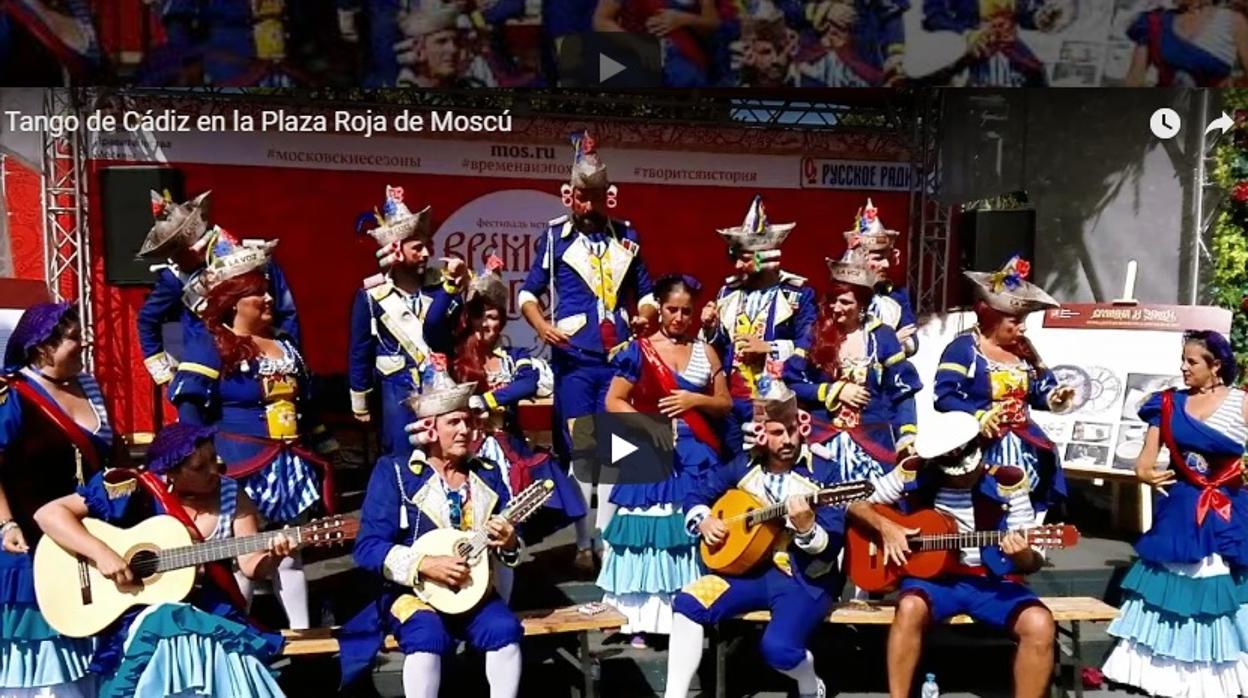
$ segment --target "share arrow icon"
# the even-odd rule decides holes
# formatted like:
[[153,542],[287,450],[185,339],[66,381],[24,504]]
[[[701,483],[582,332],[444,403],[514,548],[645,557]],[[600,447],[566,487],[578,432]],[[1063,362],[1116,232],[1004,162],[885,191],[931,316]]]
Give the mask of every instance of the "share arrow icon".
[[1208,125],[1205,132],[1206,136],[1215,130],[1219,130],[1224,134],[1228,132],[1235,124],[1234,119],[1224,111],[1223,111],[1220,117],[1215,120]]

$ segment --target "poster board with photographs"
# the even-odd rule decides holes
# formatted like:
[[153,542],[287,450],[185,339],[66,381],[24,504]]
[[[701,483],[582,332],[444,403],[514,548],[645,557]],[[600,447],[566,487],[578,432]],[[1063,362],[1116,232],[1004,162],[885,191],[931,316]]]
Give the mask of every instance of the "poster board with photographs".
[[[1225,309],[1194,306],[1072,304],[1032,314],[1027,321],[1027,334],[1045,363],[1054,371],[1060,383],[1074,386],[1073,410],[1061,415],[1034,409],[1031,416],[1056,444],[1066,470],[1097,475],[1132,474],[1135,461],[1142,449],[1147,426],[1137,417],[1139,408],[1150,394],[1173,386],[1182,387],[1179,369],[1184,330],[1209,329],[1229,333],[1232,313]],[[942,351],[959,333],[972,327],[976,320],[970,311],[933,318],[919,327],[920,350],[912,360],[925,384],[918,397],[920,430],[924,411],[933,411],[933,381]],[[1164,450],[1159,465],[1169,462]]]

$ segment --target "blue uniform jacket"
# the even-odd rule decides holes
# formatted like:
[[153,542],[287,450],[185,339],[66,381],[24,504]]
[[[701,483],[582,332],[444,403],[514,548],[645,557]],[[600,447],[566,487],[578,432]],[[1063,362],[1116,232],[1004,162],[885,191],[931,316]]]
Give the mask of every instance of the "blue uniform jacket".
[[[977,350],[975,332],[971,330],[958,335],[946,348],[942,354],[937,369],[934,390],[934,407],[942,412],[962,411],[981,417],[993,404],[988,360]],[[1029,392],[1028,401],[1031,408],[1050,410],[1049,399],[1058,384],[1055,375],[1048,368],[1038,371],[1033,370],[1029,382]],[[1025,431],[1025,436],[1052,450],[1051,442],[1040,427],[1029,419]]]
[[[817,525],[823,528],[829,538],[827,544],[819,554],[810,554],[791,543],[788,552],[794,578],[813,597],[826,593],[838,594],[842,582],[837,562],[844,538],[845,511],[838,507],[820,507],[815,509]],[[755,487],[752,481],[763,478],[763,467],[746,452],[706,473],[684,499],[683,507],[690,517],[696,516],[695,507],[710,507],[729,490],[737,488],[752,491]],[[809,447],[804,447],[789,476],[797,475],[816,489],[837,483],[839,468],[830,461],[816,454]]]
[[[892,430],[893,441],[916,435],[917,416],[914,397],[923,386],[914,367],[907,359],[894,331],[873,317],[866,327],[866,354],[872,358],[865,387],[871,392],[871,400],[861,414],[862,425],[890,425]],[[784,379],[797,396],[800,404],[815,416],[830,422],[835,413],[828,410],[826,405],[830,397],[836,405],[836,397],[846,383],[839,380],[835,381],[820,367],[815,365],[804,355],[796,355],[784,364]]]
[[352,308],[350,326],[350,345],[348,361],[348,378],[352,409],[355,413],[366,413],[369,394],[377,387],[381,393],[381,452],[402,457],[409,452],[404,426],[415,418],[403,401],[420,389],[423,371],[427,368],[430,346],[423,335],[424,322],[434,305],[447,292],[439,286],[427,286],[420,293],[420,308],[424,315],[413,326],[422,336],[410,336],[411,343],[406,347],[386,325],[385,313],[378,300],[389,292],[399,293],[390,283],[357,291]]
[[[183,291],[187,279],[169,267],[159,269],[155,286],[148,296],[138,314],[138,331],[141,349],[145,362],[163,359],[164,345],[162,330],[164,324],[181,320],[184,346],[189,346],[196,335],[203,332],[203,323],[183,302]],[[275,326],[300,346],[300,329],[293,295],[282,271],[276,263],[270,262],[265,269],[269,282],[269,293],[274,298],[273,311]]]
[[[386,567],[386,558],[396,546],[411,546],[416,539],[432,530],[450,527],[446,499],[441,479],[433,468],[417,452],[408,461],[384,455],[376,464],[370,477],[361,511],[360,525],[353,552],[353,559],[357,565],[385,580],[376,599],[345,625],[340,633],[343,685],[348,684],[371,665],[384,640],[384,622],[390,613],[390,605],[397,596],[409,592],[410,588],[393,580]],[[489,517],[501,513],[509,503],[508,490],[497,467],[488,461],[473,457],[468,463],[473,527],[480,528]]]
[[[605,356],[614,346],[629,340],[631,332],[625,313],[625,300],[630,298],[635,305],[647,302],[652,289],[652,281],[642,258],[638,234],[628,221],[610,220],[606,231],[592,234],[593,238],[608,242],[610,265],[600,272],[588,247],[590,236],[574,230],[570,217],[562,216],[552,220],[536,245],[536,261],[521,287],[518,302],[519,307],[530,301],[536,301],[549,290],[552,296],[552,323],[569,334],[572,347],[591,354]],[[605,321],[615,324],[615,344],[605,347],[599,325]],[[605,303],[601,313],[599,295],[604,285],[612,292],[615,298],[614,308]]]

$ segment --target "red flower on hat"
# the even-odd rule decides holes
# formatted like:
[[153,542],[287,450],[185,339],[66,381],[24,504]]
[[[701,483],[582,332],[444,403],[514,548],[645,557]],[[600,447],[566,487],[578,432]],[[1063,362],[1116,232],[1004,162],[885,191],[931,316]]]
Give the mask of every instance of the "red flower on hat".
[[503,260],[497,255],[492,254],[488,256],[485,264],[486,270],[490,272],[500,271],[504,266]]
[[402,202],[404,198],[404,191],[403,187],[392,187],[388,185],[386,187],[386,195],[388,199],[398,202]]
[[433,353],[429,355],[429,359],[435,370],[442,372],[446,370],[447,364],[447,358],[445,354],[441,353]]
[[1248,202],[1248,181],[1241,181],[1234,185],[1232,192],[1232,196],[1234,200],[1240,203]]
[[596,153],[596,140],[587,130],[582,138],[581,149],[583,154]]
[[1028,276],[1030,271],[1031,265],[1027,260],[1018,259],[1015,265],[1015,270],[1020,279],[1026,279]]

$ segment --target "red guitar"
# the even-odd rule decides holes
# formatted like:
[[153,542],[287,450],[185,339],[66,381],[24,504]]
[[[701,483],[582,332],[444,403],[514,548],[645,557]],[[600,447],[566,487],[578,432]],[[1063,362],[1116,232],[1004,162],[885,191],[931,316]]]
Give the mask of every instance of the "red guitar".
[[[959,566],[959,556],[961,548],[975,548],[997,545],[1008,532],[994,531],[960,533],[955,519],[937,510],[925,510],[907,515],[889,506],[877,504],[872,507],[877,513],[907,529],[918,529],[920,533],[909,537],[911,553],[903,566],[885,563],[884,550],[875,532],[858,523],[850,527],[846,537],[846,554],[850,579],[860,588],[870,593],[894,589],[904,577],[933,578],[954,570]],[[1058,549],[1075,546],[1081,535],[1073,525],[1051,524],[1028,529],[1024,533],[1030,546],[1037,548]]]

